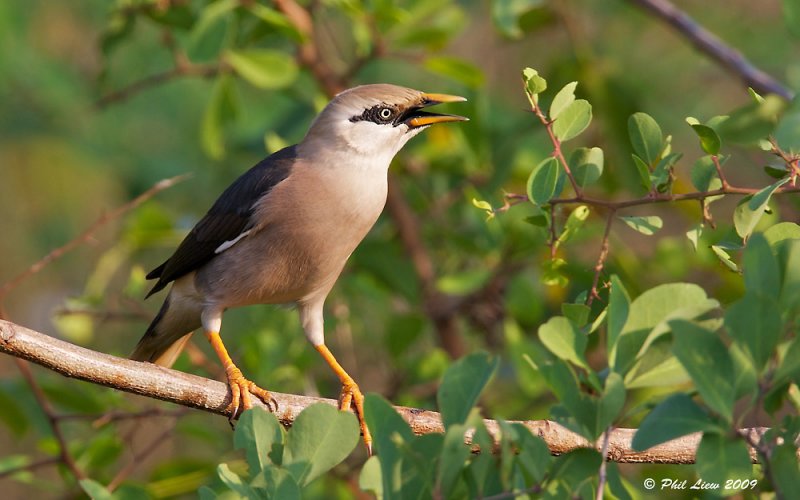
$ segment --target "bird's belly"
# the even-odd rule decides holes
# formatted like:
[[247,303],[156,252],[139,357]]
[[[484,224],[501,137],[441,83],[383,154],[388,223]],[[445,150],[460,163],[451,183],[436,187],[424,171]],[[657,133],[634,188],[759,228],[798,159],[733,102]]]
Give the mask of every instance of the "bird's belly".
[[327,295],[343,268],[348,258],[369,228],[353,233],[353,228],[340,227],[322,231],[318,228],[313,229],[313,233],[296,229],[290,235],[283,231],[266,229],[244,239],[215,258],[197,271],[196,284],[207,302],[227,308],[255,304],[276,304],[295,303],[317,294]]

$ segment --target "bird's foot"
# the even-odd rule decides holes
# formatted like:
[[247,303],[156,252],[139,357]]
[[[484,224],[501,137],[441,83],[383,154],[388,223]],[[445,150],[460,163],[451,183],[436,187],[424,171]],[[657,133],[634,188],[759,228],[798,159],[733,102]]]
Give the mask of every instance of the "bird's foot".
[[372,437],[364,419],[364,396],[357,384],[352,379],[344,381],[339,399],[339,409],[345,411],[352,407],[358,419],[363,440],[367,448],[368,454],[372,456]]
[[231,365],[226,368],[226,372],[231,393],[231,401],[227,408],[227,412],[229,415],[229,421],[233,422],[239,416],[242,411],[252,408],[253,406],[251,394],[259,398],[268,408],[272,412],[277,411],[278,407],[277,401],[273,398],[270,392],[258,386],[253,382],[245,378],[240,370],[235,365]]

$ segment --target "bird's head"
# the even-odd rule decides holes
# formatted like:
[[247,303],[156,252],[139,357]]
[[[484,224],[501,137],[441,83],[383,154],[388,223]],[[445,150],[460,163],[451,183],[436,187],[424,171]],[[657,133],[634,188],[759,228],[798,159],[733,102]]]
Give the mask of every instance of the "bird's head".
[[463,102],[465,98],[451,95],[426,93],[408,88],[387,84],[373,84],[355,87],[338,94],[321,112],[310,128],[304,142],[332,146],[367,157],[378,157],[390,160],[408,140],[429,126],[438,123],[469,120],[463,116],[432,113],[423,109],[436,104],[451,102]]

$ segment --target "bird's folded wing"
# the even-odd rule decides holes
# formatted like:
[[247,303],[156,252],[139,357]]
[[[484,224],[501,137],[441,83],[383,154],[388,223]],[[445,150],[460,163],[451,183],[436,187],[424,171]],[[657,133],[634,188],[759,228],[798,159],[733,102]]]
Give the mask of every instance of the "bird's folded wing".
[[147,279],[159,279],[148,296],[162,289],[170,282],[200,267],[247,236],[253,225],[251,218],[256,203],[276,185],[287,178],[296,159],[296,147],[292,146],[275,153],[263,160],[241,176],[223,192],[208,212],[194,227],[181,243],[173,255],[165,262],[147,275]]

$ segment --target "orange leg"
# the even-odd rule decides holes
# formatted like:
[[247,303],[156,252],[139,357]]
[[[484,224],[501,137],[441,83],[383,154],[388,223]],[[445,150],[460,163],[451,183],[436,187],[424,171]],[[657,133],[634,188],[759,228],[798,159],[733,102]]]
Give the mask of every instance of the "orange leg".
[[360,389],[354,380],[344,369],[338,362],[328,348],[324,345],[314,346],[339,378],[342,384],[342,389],[339,401],[340,410],[346,410],[350,408],[352,404],[359,422],[363,439],[368,451],[369,455],[372,455],[372,438],[364,419],[364,396]]
[[205,334],[209,342],[214,349],[226,372],[229,386],[231,390],[231,402],[227,409],[231,421],[235,420],[240,412],[240,408],[243,410],[249,409],[253,406],[250,394],[254,394],[272,410],[277,410],[277,403],[268,391],[259,387],[251,381],[245,378],[239,368],[235,366],[224,345],[218,332],[210,331]]

